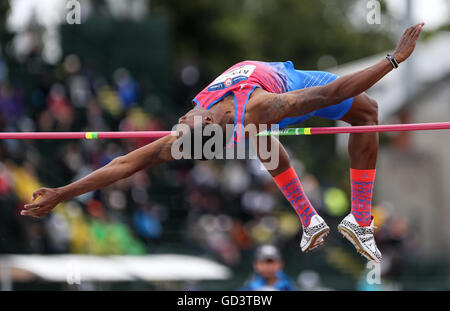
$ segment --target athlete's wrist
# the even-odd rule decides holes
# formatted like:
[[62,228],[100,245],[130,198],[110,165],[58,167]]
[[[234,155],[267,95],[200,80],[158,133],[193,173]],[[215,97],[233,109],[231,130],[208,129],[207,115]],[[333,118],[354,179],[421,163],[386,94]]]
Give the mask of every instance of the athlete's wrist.
[[69,185],[61,187],[55,189],[58,193],[59,200],[60,202],[64,202],[69,200],[74,196],[71,196],[71,193],[69,188],[68,187]]
[[396,54],[395,52],[392,54],[388,53],[386,57],[386,58],[390,63],[394,69],[397,69],[399,67],[399,63],[401,63],[397,60],[399,59],[398,55],[396,58]]

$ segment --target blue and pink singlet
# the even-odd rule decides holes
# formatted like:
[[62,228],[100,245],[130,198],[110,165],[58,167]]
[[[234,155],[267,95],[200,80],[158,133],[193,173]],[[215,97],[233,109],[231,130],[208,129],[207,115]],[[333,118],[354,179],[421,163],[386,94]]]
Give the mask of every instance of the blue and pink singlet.
[[[335,74],[319,71],[308,71],[296,70],[291,61],[279,62],[243,61],[229,68],[212,82],[193,99],[194,105],[208,109],[225,97],[232,94],[234,96],[235,110],[235,123],[234,142],[236,143],[240,141],[242,136],[243,130],[246,105],[251,94],[255,88],[259,87],[269,92],[276,93],[282,93],[315,86],[328,84],[338,78]],[[346,114],[352,105],[354,98],[349,98],[341,103],[318,110],[312,112],[308,114],[293,118],[286,118],[278,123],[280,128],[303,122],[313,116],[317,116],[329,119],[338,120]]]

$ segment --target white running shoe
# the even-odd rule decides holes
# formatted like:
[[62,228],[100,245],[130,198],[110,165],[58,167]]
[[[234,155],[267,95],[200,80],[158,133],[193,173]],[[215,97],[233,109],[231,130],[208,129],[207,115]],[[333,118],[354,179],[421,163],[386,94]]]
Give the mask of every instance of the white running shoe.
[[341,234],[354,245],[358,252],[368,259],[368,260],[373,261],[380,263],[382,257],[381,253],[377,247],[374,237],[374,221],[372,216],[372,218],[370,226],[365,227],[358,224],[352,213],[346,216],[338,226],[338,229]]
[[324,242],[323,238],[329,233],[330,229],[323,219],[318,215],[314,215],[311,219],[310,223],[308,227],[303,227],[303,233],[300,245],[302,251],[307,252],[312,250],[323,244]]

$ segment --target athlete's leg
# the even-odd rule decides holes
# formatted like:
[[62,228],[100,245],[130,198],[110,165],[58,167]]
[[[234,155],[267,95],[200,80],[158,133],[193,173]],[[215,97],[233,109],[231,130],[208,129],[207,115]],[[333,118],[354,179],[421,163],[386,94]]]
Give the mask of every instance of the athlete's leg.
[[[259,159],[274,179],[274,180],[287,199],[291,204],[299,216],[303,226],[306,227],[310,225],[311,217],[317,214],[303,190],[301,183],[295,171],[291,166],[289,157],[286,151],[280,142],[274,137],[264,137],[261,139],[267,139],[267,155],[262,155],[263,148],[257,144],[257,154]],[[274,148],[278,148],[277,152],[272,152]],[[271,159],[277,155],[278,159]],[[274,163],[279,165],[273,166]]]
[[[352,133],[349,138],[348,151],[350,156],[352,200],[352,213],[358,223],[362,226],[369,226],[371,222],[371,207],[372,193],[376,170],[375,170],[378,148],[378,133]],[[377,102],[366,94],[364,93],[354,98],[354,101],[350,109],[341,120],[349,123],[353,126],[368,125],[378,125],[378,113]]]
[[[323,220],[317,213],[304,192],[302,185],[295,171],[291,166],[290,160],[286,151],[279,141],[275,137],[269,136],[261,139],[267,139],[267,148],[261,148],[261,140],[255,139],[258,158],[274,179],[275,182],[286,198],[289,201],[301,220],[303,228],[303,233],[302,240],[300,244],[302,251],[306,252],[322,244],[324,236],[329,233],[329,228]],[[268,150],[267,154],[262,154],[262,150]],[[274,162],[278,164],[273,167]],[[271,159],[276,156],[278,159]]]
[[[378,133],[351,133],[349,139],[348,150],[350,158],[350,166],[354,169],[375,169],[377,159],[378,145]],[[340,119],[354,126],[367,125],[378,125],[378,106],[376,101],[365,93],[363,93],[355,97],[351,109]]]
[[[373,234],[373,219],[371,215],[371,207],[378,147],[378,133],[350,133],[348,149],[350,157],[350,165],[351,191],[352,195],[351,202],[351,211],[338,226],[339,231],[355,246],[360,253],[370,260],[380,262],[381,258],[381,254],[376,245]],[[340,119],[349,123],[353,126],[362,125],[378,125],[377,102],[364,93],[355,97],[351,109]]]

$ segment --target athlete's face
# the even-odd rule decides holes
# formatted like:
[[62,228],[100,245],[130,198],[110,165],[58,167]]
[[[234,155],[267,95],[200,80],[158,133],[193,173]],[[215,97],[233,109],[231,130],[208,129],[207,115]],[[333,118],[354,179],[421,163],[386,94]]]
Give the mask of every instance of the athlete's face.
[[178,120],[179,124],[185,124],[192,128],[194,127],[194,119],[196,123],[197,122],[201,121],[201,125],[215,124],[214,123],[214,116],[212,112],[203,108],[199,107],[197,107],[189,111]]
[[[195,146],[198,141],[195,134],[197,130],[201,137],[199,141],[201,144],[201,150],[204,151],[204,145],[212,139],[214,138],[212,147],[210,147],[212,152],[218,155],[221,150],[225,147],[227,142],[230,138],[230,136],[233,132],[229,131],[231,134],[227,135],[223,127],[220,123],[221,117],[216,113],[200,107],[197,107],[189,111],[178,120],[177,131],[181,131],[181,135],[187,134],[191,141],[191,146]],[[196,154],[195,156],[195,148],[190,148],[192,153],[191,158],[199,159]],[[201,160],[211,159],[211,157],[206,157],[204,154],[200,159]],[[186,125],[190,129],[187,131]]]

